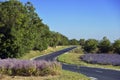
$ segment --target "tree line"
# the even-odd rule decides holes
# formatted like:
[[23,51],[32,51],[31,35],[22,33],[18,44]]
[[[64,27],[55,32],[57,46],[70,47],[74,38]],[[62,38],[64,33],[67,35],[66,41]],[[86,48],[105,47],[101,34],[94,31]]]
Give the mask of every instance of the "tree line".
[[87,40],[83,39],[78,40],[74,39],[71,40],[71,44],[74,44],[81,45],[84,51],[84,52],[89,53],[116,53],[120,54],[120,39],[116,40],[112,43],[110,41],[107,37],[103,37],[103,39],[102,40],[90,39]]
[[0,58],[17,58],[22,56],[31,50],[37,50],[41,51],[47,49],[48,46],[54,47],[58,45],[68,45],[69,43],[69,41],[67,37],[57,32],[51,31],[50,30],[48,26],[42,22],[42,20],[35,11],[35,9],[33,5],[29,2],[28,2],[24,4],[17,0],[9,0],[5,1],[1,1],[0,4]]

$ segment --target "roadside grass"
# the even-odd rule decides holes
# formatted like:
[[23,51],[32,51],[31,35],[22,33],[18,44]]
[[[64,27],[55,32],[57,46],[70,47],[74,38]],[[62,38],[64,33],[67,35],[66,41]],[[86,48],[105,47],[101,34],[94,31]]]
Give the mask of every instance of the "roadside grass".
[[90,78],[86,77],[86,76],[79,73],[69,71],[63,70],[61,75],[55,78],[51,79],[48,80],[90,80]]
[[68,53],[63,54],[58,57],[58,61],[69,64],[74,64],[80,66],[84,66],[91,67],[100,68],[111,69],[116,70],[120,70],[120,66],[107,65],[93,64],[87,63],[81,60],[80,57],[81,56],[85,54],[81,53],[76,53],[72,51],[70,52],[66,52]]
[[28,53],[22,57],[19,58],[21,59],[31,59],[35,57],[40,56],[47,54],[49,54],[53,52],[61,50],[70,46],[57,46],[55,47],[47,47],[49,48],[45,50],[40,52],[41,51],[35,50],[36,51],[33,50]]
[[0,80],[90,80],[90,79],[83,75],[78,73],[68,71],[64,70],[62,70],[62,74],[61,75],[53,76],[47,76],[43,77],[37,76],[32,76],[28,77],[22,76],[10,76],[4,75],[0,75]]

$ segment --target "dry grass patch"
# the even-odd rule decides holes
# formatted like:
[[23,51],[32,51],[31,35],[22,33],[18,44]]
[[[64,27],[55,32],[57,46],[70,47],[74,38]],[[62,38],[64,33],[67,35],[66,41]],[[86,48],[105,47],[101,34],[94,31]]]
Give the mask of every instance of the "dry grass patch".
[[70,46],[57,46],[55,47],[47,47],[49,48],[45,50],[40,52],[41,51],[37,51],[39,50],[33,51],[33,50],[28,53],[19,59],[30,59],[38,56],[47,54],[57,51],[61,50]]
[[37,77],[33,76],[28,77],[20,76],[11,76],[3,75],[1,79],[0,80],[91,80],[89,78],[81,74],[77,73],[64,70],[62,70],[62,74],[61,75],[53,76],[46,76],[42,77],[38,76]]
[[0,75],[0,80],[47,80],[58,77],[56,76],[47,76],[43,77],[37,76],[38,77],[34,76],[28,76],[30,77],[21,76],[12,76],[2,75],[1,77]]

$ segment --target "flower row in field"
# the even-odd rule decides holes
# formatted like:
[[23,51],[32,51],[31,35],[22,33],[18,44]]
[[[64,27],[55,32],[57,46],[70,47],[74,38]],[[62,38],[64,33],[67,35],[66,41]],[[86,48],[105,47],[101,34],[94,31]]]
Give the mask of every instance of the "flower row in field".
[[120,55],[116,54],[86,54],[80,57],[83,61],[90,63],[97,64],[103,64],[108,65],[106,64],[111,65],[120,66]]
[[33,75],[38,76],[53,75],[60,74],[60,70],[62,69],[60,63],[56,62],[39,61],[22,60],[14,59],[1,59],[0,62],[0,72],[1,74],[16,75],[29,76]]

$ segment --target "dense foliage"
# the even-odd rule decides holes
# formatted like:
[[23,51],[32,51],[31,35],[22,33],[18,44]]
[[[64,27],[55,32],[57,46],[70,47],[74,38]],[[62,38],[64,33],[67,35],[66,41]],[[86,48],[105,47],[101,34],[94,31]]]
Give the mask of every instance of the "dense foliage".
[[94,39],[89,39],[85,42],[84,49],[84,50],[90,53],[92,53],[96,52],[98,44],[98,41]]
[[120,54],[120,39],[116,40],[112,43],[110,41],[107,37],[103,37],[103,39],[99,41],[95,39],[87,39],[89,40],[81,39],[80,38],[79,43],[84,50],[84,52],[91,53],[116,53]]
[[120,55],[116,54],[86,54],[80,57],[83,61],[90,63],[97,64],[113,65],[118,66],[119,65],[120,67]]
[[120,40],[116,40],[113,44],[113,48],[115,53],[119,53],[120,55]]
[[100,53],[107,53],[111,51],[111,42],[109,41],[110,40],[105,37],[103,37],[103,38],[99,43],[99,47],[98,45]]
[[69,40],[69,44],[72,45],[79,45],[79,44],[78,40],[74,39],[70,39],[72,40]]
[[83,48],[85,44],[85,39],[81,39],[77,42],[79,42],[79,46],[80,44]]
[[24,4],[20,2],[17,0],[7,0],[3,2],[0,2],[0,57],[3,58],[14,58],[23,56],[23,55],[31,50],[37,50],[41,51],[47,49],[48,46],[54,46],[54,47],[58,45],[67,45],[68,43],[68,38],[63,35],[59,33],[50,31],[48,26],[42,22],[42,20],[37,14],[35,11],[35,9],[31,3],[29,2],[28,2]]
[[69,43],[69,41],[67,37],[57,32],[50,31],[52,32],[50,32],[49,45],[52,47],[54,47],[58,45],[68,45]]
[[13,75],[26,76],[32,76],[30,75],[38,76],[53,75],[61,74],[60,73],[62,68],[61,67],[60,63],[54,62],[39,61],[22,60],[12,59],[2,59],[4,60],[0,60],[0,73],[3,74]]

